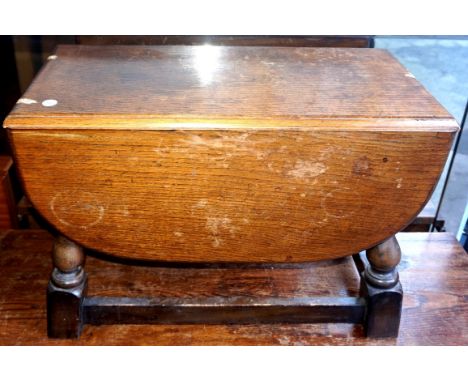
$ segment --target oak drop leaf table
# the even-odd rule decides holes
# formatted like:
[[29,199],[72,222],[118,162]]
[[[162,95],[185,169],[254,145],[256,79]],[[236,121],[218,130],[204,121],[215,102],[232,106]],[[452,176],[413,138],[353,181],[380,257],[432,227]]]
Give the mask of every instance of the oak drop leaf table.
[[[27,196],[56,235],[53,256],[54,267],[47,291],[48,332],[51,337],[79,337],[83,323],[199,323],[342,322],[363,323],[370,337],[397,336],[403,295],[396,267],[400,260],[400,248],[394,235],[411,222],[430,197],[445,162],[458,125],[446,110],[387,52],[375,49],[224,47],[208,46],[60,46],[4,123],[12,143],[16,164]],[[320,297],[297,298],[232,296],[183,298],[87,296],[84,248],[131,261],[164,263],[168,266],[221,263],[238,264],[300,263],[336,259],[366,251],[368,263],[361,275],[361,297]],[[356,257],[357,266],[364,264]]]

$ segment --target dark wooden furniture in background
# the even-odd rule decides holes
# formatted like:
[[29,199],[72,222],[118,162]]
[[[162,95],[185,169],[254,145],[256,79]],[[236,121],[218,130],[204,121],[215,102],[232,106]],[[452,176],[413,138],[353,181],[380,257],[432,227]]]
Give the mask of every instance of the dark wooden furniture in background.
[[[14,52],[13,40],[11,36],[0,36],[0,55],[1,59],[0,82],[0,121],[2,121],[12,109],[21,94],[19,86],[17,69]],[[5,131],[0,131],[0,155],[11,154],[11,152],[7,142]]]
[[[48,290],[49,336],[72,337],[80,334],[82,322],[156,321],[217,320],[221,322],[244,321],[317,321],[364,322],[371,337],[397,335],[402,295],[396,267],[400,260],[400,249],[393,235],[411,222],[429,198],[445,162],[457,123],[396,60],[383,50],[249,47],[181,46],[148,47],[134,46],[81,47],[63,46],[54,54],[5,122],[15,151],[15,159],[28,196],[39,213],[66,238],[58,237],[54,251],[54,268]],[[87,281],[81,245],[124,258],[171,262],[302,262],[339,258],[367,249],[369,264],[362,273],[362,298],[329,300],[239,299],[172,301],[86,298]],[[193,313],[180,318],[184,310]]]
[[[366,338],[361,325],[347,324],[265,324],[195,325],[183,324],[86,326],[79,340],[59,340],[46,338],[46,307],[43,292],[47,286],[50,263],[44,260],[51,256],[53,237],[43,230],[0,231],[0,288],[2,295],[0,302],[0,345],[463,345],[468,346],[468,303],[467,299],[468,255],[450,233],[404,233],[397,235],[402,251],[402,260],[399,267],[401,280],[406,289],[398,338],[376,339]],[[135,297],[143,295],[176,298],[241,295],[247,297],[308,297],[316,295],[325,296],[358,297],[359,275],[350,258],[305,264],[268,266],[230,267],[220,265],[209,268],[186,267],[177,269],[157,266],[124,264],[90,255],[86,265],[90,281],[89,287],[94,296]]]
[[213,36],[195,35],[191,36],[181,35],[153,36],[89,36],[81,35],[76,37],[76,43],[86,45],[113,45],[117,44],[124,45],[200,45],[207,44],[223,46],[251,46],[318,47],[367,48],[372,48],[374,44],[373,36],[285,36],[277,35],[255,36],[244,36],[240,35],[234,36],[225,35]]
[[[0,128],[0,229],[14,228],[18,227],[17,209],[16,205],[17,199],[21,193],[14,171],[11,156],[11,149],[8,143],[6,131]],[[18,79],[18,75],[14,51],[14,45],[12,36],[0,36],[0,57],[1,61],[0,80],[0,121],[3,121],[14,106],[21,94]]]
[[15,201],[11,184],[10,175],[11,167],[13,163],[12,159],[8,156],[0,155],[0,230],[4,230],[14,228],[18,228],[18,221],[16,203]]

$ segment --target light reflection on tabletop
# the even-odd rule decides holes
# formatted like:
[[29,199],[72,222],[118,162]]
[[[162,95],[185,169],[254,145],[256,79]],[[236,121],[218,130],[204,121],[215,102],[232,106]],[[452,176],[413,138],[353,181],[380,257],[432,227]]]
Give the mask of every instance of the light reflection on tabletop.
[[194,67],[197,73],[201,85],[205,86],[210,84],[214,81],[216,73],[220,66],[223,47],[209,45],[208,44],[194,48],[193,57]]

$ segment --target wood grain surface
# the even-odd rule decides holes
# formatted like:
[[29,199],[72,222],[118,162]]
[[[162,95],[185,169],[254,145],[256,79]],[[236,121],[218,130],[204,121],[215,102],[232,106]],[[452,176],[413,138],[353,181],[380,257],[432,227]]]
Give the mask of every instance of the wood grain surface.
[[258,262],[307,261],[346,256],[377,244],[410,223],[428,199],[443,167],[451,141],[451,135],[431,132],[404,135],[387,132],[369,132],[364,135],[358,132],[256,131],[140,131],[132,132],[76,131],[72,133],[59,131],[30,131],[14,130],[12,135],[18,167],[29,199],[43,217],[65,235],[87,247],[119,256],[167,261],[245,261]]
[[443,168],[457,124],[451,117],[398,62],[385,51],[356,49],[186,46],[64,46],[59,48],[5,122],[10,132],[20,176],[33,206],[60,232],[87,247],[124,257],[174,261],[249,261],[258,262],[306,261],[345,256],[379,243],[411,222],[427,201]]
[[[139,46],[61,46],[40,73],[6,121],[5,126],[15,128],[56,128],[55,119],[67,119],[61,128],[101,127],[101,120],[111,117],[113,121],[124,118],[124,128],[161,128],[161,122],[184,128],[201,124],[232,125],[233,120],[256,128],[263,121],[294,126],[298,123],[314,126],[324,119],[363,119],[364,124],[370,118],[379,119],[439,119],[435,126],[454,128],[456,124],[446,110],[385,50],[363,49],[264,47],[168,46],[155,47]],[[51,99],[57,101],[56,106],[46,107],[42,102]],[[117,122],[112,128],[122,128]]]
[[[80,340],[49,340],[46,334],[45,292],[51,269],[52,238],[45,230],[1,231],[0,284],[2,295],[0,302],[0,344],[5,345],[396,345],[468,345],[468,304],[467,300],[468,256],[450,233],[406,233],[397,235],[404,255],[399,269],[405,295],[399,338],[386,340],[365,339],[360,325],[334,324],[207,325],[125,325],[85,326]],[[179,267],[173,268],[124,265],[88,255],[86,267],[89,277],[89,296],[160,296],[164,297],[245,296],[277,296],[281,297],[322,296],[357,296],[360,280],[350,258],[298,265],[226,267],[212,264],[210,268]]]

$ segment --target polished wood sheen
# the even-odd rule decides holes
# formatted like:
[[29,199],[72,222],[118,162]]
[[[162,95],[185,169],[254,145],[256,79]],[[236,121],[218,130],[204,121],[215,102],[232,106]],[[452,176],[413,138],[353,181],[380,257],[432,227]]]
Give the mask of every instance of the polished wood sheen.
[[[163,127],[196,128],[210,128],[245,126],[257,128],[266,124],[275,127],[316,126],[317,120],[326,125],[325,119],[339,120],[341,130],[349,127],[340,120],[359,119],[348,123],[357,125],[392,126],[391,118],[402,118],[396,123],[400,130],[406,123],[415,126],[431,124],[439,130],[454,129],[456,123],[442,106],[415,80],[413,76],[384,50],[372,49],[260,47],[179,46],[146,47],[138,46],[65,46],[59,48],[27,91],[7,121],[6,126],[17,128],[87,128],[159,129]],[[58,103],[52,107],[43,107],[42,101],[53,98]],[[367,120],[375,117],[376,122]]]
[[342,257],[376,245],[408,225],[428,199],[444,165],[457,124],[398,62],[383,50],[243,47],[122,47],[63,47],[54,55],[6,121],[14,147],[17,163],[27,194],[36,209],[63,234],[85,246],[122,257],[169,261],[296,262]]

